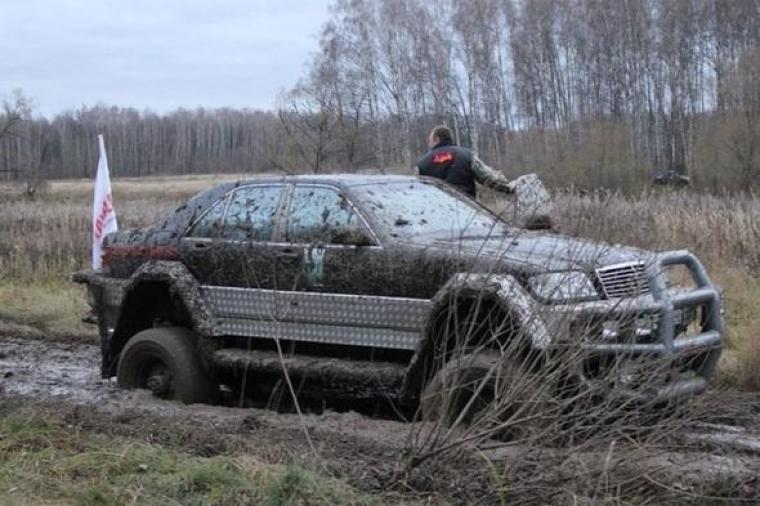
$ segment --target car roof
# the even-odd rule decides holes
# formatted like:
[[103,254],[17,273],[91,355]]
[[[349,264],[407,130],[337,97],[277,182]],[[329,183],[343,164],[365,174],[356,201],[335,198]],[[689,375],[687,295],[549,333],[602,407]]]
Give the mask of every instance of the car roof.
[[332,184],[338,186],[347,187],[361,185],[396,182],[401,183],[419,180],[419,176],[402,175],[368,174],[339,173],[335,174],[312,174],[277,176],[257,176],[238,181],[234,183],[229,183],[229,187],[242,186],[251,184],[274,183],[313,183]]
[[274,184],[301,183],[330,184],[342,188],[385,183],[408,183],[423,180],[432,180],[427,177],[400,175],[366,174],[348,174],[321,174],[287,175],[283,176],[267,175],[257,176],[232,182],[221,183],[203,190],[190,199],[189,203],[195,207],[207,205],[235,188],[257,184]]

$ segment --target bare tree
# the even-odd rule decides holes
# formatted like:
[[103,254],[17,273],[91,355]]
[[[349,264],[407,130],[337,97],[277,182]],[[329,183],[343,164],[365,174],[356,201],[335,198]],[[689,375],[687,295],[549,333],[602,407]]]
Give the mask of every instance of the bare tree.
[[754,49],[743,54],[738,63],[725,80],[724,84],[727,89],[722,91],[724,99],[724,106],[732,113],[723,115],[728,123],[725,128],[727,135],[725,142],[726,146],[735,159],[738,169],[741,184],[745,187],[749,187],[760,180],[760,150],[758,146],[760,139],[760,50]]
[[760,47],[760,9],[757,0],[627,0],[600,2],[581,0],[486,0],[425,2],[421,0],[334,0],[315,55],[302,79],[281,98],[278,112],[242,110],[180,110],[162,115],[125,108],[98,106],[20,122],[17,116],[0,113],[0,129],[26,133],[0,139],[0,177],[10,180],[21,167],[38,164],[41,173],[56,177],[91,177],[97,156],[92,140],[99,133],[107,134],[114,171],[121,176],[218,171],[251,172],[268,170],[309,171],[380,169],[406,171],[426,148],[424,139],[432,124],[445,123],[454,128],[458,142],[477,150],[483,159],[511,175],[539,171],[549,184],[637,189],[648,183],[652,171],[671,170],[694,176],[695,184],[737,188],[756,183],[754,100],[746,85],[752,74],[751,54]]
[[29,123],[31,119],[33,108],[32,100],[24,95],[22,89],[15,89],[9,98],[5,98],[2,103],[2,115],[0,115],[0,146],[4,152],[3,159],[14,161],[5,165],[4,172],[10,173],[15,179],[21,175],[24,179],[27,195],[34,196],[41,186],[40,160],[32,156],[30,146],[30,133]]

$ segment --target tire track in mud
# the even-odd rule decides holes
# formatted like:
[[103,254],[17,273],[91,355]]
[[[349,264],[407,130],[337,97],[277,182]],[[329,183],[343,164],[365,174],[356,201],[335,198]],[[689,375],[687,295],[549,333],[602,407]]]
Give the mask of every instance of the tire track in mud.
[[[100,350],[94,345],[5,338],[0,338],[0,398],[22,398],[39,403],[49,402],[96,407],[100,410],[115,415],[122,411],[140,410],[157,415],[182,414],[220,421],[257,418],[261,423],[268,422],[283,428],[300,428],[304,419],[308,428],[321,429],[340,428],[342,432],[361,432],[366,430],[373,440],[382,440],[397,449],[405,445],[410,424],[392,420],[376,419],[353,412],[340,413],[329,411],[319,415],[306,415],[302,418],[292,414],[257,408],[233,408],[221,406],[195,405],[188,406],[177,402],[156,399],[146,391],[126,391],[118,388],[114,379],[102,379],[99,374]],[[694,432],[685,437],[691,440],[723,447],[735,446],[737,451],[760,453],[760,412],[754,423],[747,422],[739,426],[728,423],[708,423],[696,424]],[[389,437],[382,437],[386,429]],[[745,402],[742,397],[734,402]]]
[[[403,446],[405,439],[397,435],[409,424],[388,420],[377,420],[352,412],[340,413],[328,411],[319,415],[307,415],[300,417],[294,414],[276,412],[272,410],[248,407],[243,408],[203,405],[187,405],[155,398],[148,391],[119,389],[114,379],[102,379],[99,372],[100,352],[97,346],[92,345],[0,338],[0,398],[17,398],[36,403],[68,404],[78,406],[85,406],[116,416],[124,412],[133,413],[137,411],[152,415],[174,418],[188,417],[205,419],[217,423],[240,422],[256,425],[252,420],[256,419],[259,425],[269,424],[288,429],[302,429],[304,423],[308,428],[325,429],[340,427],[348,432],[367,433],[374,440],[381,440],[393,447]],[[388,437],[379,437],[388,431]]]

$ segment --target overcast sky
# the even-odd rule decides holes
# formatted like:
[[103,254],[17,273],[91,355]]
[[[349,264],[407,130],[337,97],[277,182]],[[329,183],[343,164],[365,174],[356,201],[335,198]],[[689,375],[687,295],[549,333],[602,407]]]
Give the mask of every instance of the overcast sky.
[[317,36],[328,15],[328,0],[0,0],[0,95],[8,95],[12,89],[20,88],[36,101],[38,113],[50,116],[63,110],[101,103],[163,112],[179,107],[224,107],[273,108],[278,91],[293,85],[303,73],[309,57],[317,51]]

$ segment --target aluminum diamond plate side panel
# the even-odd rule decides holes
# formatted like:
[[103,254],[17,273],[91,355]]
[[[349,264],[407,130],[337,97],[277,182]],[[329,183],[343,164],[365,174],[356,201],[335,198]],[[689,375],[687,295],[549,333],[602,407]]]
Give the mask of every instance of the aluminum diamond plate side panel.
[[293,322],[391,329],[421,332],[432,308],[431,301],[424,299],[397,298],[325,293],[278,291],[254,289],[203,286],[202,290],[210,303],[217,318],[228,318],[287,322]]
[[356,327],[333,325],[322,325],[288,322],[248,320],[224,318],[219,321],[217,331],[223,335],[246,336],[252,336],[275,339],[284,339],[305,342],[396,349],[415,350],[421,337],[421,332],[401,331],[389,329]]

